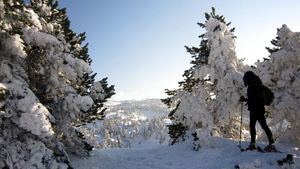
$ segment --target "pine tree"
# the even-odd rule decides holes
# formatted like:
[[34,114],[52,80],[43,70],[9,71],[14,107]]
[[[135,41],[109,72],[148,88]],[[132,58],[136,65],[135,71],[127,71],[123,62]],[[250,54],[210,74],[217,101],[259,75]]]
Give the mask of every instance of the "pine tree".
[[[175,98],[177,90],[184,90],[190,92],[192,91],[194,86],[198,83],[199,83],[199,79],[195,78],[194,75],[194,70],[202,65],[208,64],[208,60],[209,52],[210,51],[207,39],[203,36],[206,34],[203,34],[198,37],[202,40],[201,41],[199,47],[191,47],[185,46],[187,52],[190,53],[192,60],[190,63],[192,65],[190,69],[186,70],[183,75],[184,79],[183,81],[178,82],[179,86],[180,89],[174,90],[170,90],[166,89],[166,93],[169,97],[165,99],[162,99],[162,102],[166,104],[171,110],[169,116],[169,118],[176,122],[169,126],[169,132],[170,136],[173,140],[171,144],[174,144],[177,140],[178,138],[182,137],[182,139],[184,139],[185,131],[189,128],[178,121],[175,119],[174,115],[177,110],[178,106],[180,105],[180,101],[176,103],[174,107],[172,109],[171,106],[174,98]],[[205,25],[201,23],[197,23],[201,28],[205,28]],[[205,13],[206,19],[208,20],[210,16],[209,14]],[[215,10],[212,8],[213,10],[211,14],[214,14]]]
[[[171,109],[170,117],[174,123],[169,128],[173,143],[180,140],[179,138],[183,138],[189,134],[194,133],[193,136],[202,138],[195,138],[195,140],[199,140],[202,142],[207,142],[204,137],[209,135],[213,125],[212,124],[216,125],[219,123],[222,116],[218,117],[218,110],[219,108],[221,113],[225,111],[219,106],[224,103],[218,101],[220,96],[224,97],[223,86],[220,91],[220,85],[225,85],[222,83],[229,83],[221,79],[217,76],[222,76],[222,71],[228,71],[226,69],[230,69],[228,75],[224,74],[224,76],[229,76],[231,72],[235,70],[234,66],[239,66],[234,52],[228,49],[227,53],[221,51],[221,53],[215,49],[219,46],[215,41],[215,37],[219,38],[220,34],[224,35],[232,40],[237,37],[233,36],[234,28],[227,30],[227,28],[230,24],[225,21],[225,17],[221,15],[217,15],[213,7],[211,13],[205,13],[205,23],[197,23],[201,28],[205,28],[207,32],[199,36],[201,40],[199,47],[189,47],[185,46],[187,52],[191,54],[192,59],[191,64],[191,68],[185,71],[183,75],[184,79],[183,81],[179,82],[179,89],[172,91],[166,90],[169,97],[161,101],[165,102]],[[195,111],[187,108],[198,107],[199,114],[196,115],[203,119],[195,119],[189,111]],[[219,45],[227,45],[227,42],[222,44],[223,39],[218,39]],[[225,63],[229,61],[233,63]],[[212,123],[208,121],[212,119]],[[192,103],[197,100],[199,100],[195,103]],[[220,62],[221,59],[225,61]],[[218,70],[221,68],[225,70]],[[238,81],[233,83],[239,83]]]
[[[88,54],[88,45],[83,43],[85,39],[85,33],[77,34],[70,29],[70,22],[66,14],[66,9],[59,9],[57,1],[53,0],[33,0],[26,6],[22,0],[5,0],[0,2],[0,64],[0,112],[0,168],[32,168],[32,166],[39,168],[70,168],[68,153],[73,153],[86,157],[92,149],[92,145],[88,144],[85,137],[78,127],[94,120],[103,118],[103,105],[114,93],[114,86],[108,86],[107,78],[95,83],[96,74],[90,68],[91,60]],[[13,159],[9,159],[9,153],[20,152]],[[23,161],[33,156],[37,159],[31,163]]]
[[300,63],[300,57],[299,53],[300,49],[299,32],[294,32],[289,29],[287,25],[282,25],[282,27],[277,30],[277,34],[276,38],[271,41],[272,47],[266,47],[270,54],[268,59],[261,62],[256,63],[257,68],[253,70],[259,75],[264,84],[270,88],[274,92],[275,98],[272,104],[267,107],[268,116],[271,121],[269,125],[272,127],[273,135],[277,140],[292,143],[298,145],[300,145],[298,137],[300,133],[299,132],[299,112],[300,108],[299,101],[300,71],[299,67]]

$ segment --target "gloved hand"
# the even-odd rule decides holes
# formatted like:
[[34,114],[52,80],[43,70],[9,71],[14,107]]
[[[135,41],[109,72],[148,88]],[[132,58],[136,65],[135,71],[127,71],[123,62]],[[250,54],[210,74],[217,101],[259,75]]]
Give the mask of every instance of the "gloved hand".
[[248,101],[246,100],[248,99],[243,96],[241,96],[239,100],[241,102],[243,102]]

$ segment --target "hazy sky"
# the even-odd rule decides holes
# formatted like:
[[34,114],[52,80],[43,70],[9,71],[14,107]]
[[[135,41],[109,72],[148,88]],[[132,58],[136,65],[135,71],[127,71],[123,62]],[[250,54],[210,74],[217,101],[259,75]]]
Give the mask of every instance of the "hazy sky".
[[89,53],[93,61],[92,65],[94,72],[98,73],[98,79],[105,77],[109,77],[109,83],[115,85],[117,94],[114,99],[132,99],[155,98],[164,97],[164,89],[177,87],[177,82],[182,80],[182,75],[185,70],[189,68],[190,56],[185,50],[184,46],[198,46],[200,41],[198,37],[204,31],[195,23],[204,21],[204,12],[210,12],[212,6],[216,8],[216,12],[225,16],[227,22],[232,22],[231,26],[236,28],[235,35],[237,36],[236,43],[236,51],[239,58],[246,58],[246,62],[250,64],[254,63],[258,59],[269,56],[264,47],[270,46],[270,40],[276,36],[276,29],[283,24],[287,24],[293,31],[300,31],[300,12],[299,8],[300,4],[300,0],[254,0],[171,0],[64,0],[60,0],[60,6],[67,8],[68,15],[71,21],[71,28],[78,33],[83,32],[87,33],[87,41],[89,44]]

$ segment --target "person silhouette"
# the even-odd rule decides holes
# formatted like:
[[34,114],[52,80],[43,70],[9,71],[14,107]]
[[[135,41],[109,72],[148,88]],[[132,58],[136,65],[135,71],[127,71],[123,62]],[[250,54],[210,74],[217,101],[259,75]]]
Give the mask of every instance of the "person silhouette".
[[259,122],[262,128],[265,132],[268,138],[269,144],[264,150],[271,151],[275,150],[274,141],[272,133],[266,122],[265,113],[264,100],[262,90],[262,82],[260,78],[251,71],[247,71],[244,75],[243,80],[244,84],[247,88],[247,99],[243,96],[241,96],[240,101],[243,102],[247,102],[248,108],[250,112],[250,128],[251,142],[248,148],[251,150],[253,150],[257,148],[255,143],[256,141],[256,130],[255,126],[257,121]]

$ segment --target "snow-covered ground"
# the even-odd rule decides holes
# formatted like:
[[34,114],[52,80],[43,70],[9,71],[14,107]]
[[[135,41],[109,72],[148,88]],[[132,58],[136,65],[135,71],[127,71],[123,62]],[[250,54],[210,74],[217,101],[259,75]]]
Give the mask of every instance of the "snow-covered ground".
[[[262,153],[254,151],[250,152],[241,152],[237,146],[238,142],[217,138],[213,139],[216,143],[215,147],[203,148],[198,151],[194,151],[191,146],[191,143],[185,142],[172,146],[164,145],[159,145],[151,147],[139,148],[95,150],[92,156],[86,159],[79,159],[75,157],[72,157],[73,166],[77,169],[232,169],[236,168],[245,169],[254,169],[258,168],[265,169],[275,169],[279,168],[296,169],[300,169],[300,152],[297,148],[284,145],[277,145],[279,149],[283,151],[283,153]],[[285,158],[288,153],[294,154],[294,160],[295,164],[291,165],[286,164],[280,167],[277,163],[277,160],[281,160]],[[242,143],[245,146],[249,143]]]
[[[161,136],[168,137],[166,128],[157,124],[147,125],[150,121],[156,121],[160,122],[159,118],[165,117],[167,113],[158,100],[149,100],[145,101],[138,101],[114,102],[108,106],[107,116],[105,120],[97,125],[91,127],[96,130],[99,129],[97,142],[101,143],[105,139],[107,146],[99,146],[99,149],[94,150],[90,158],[82,159],[75,157],[71,157],[74,168],[79,169],[232,169],[236,168],[245,169],[254,169],[258,168],[265,169],[275,169],[280,168],[277,164],[277,160],[281,160],[285,158],[287,154],[294,154],[296,164],[290,166],[286,165],[281,168],[294,169],[300,169],[300,150],[296,148],[287,145],[277,144],[278,149],[283,151],[284,153],[241,152],[237,146],[239,142],[213,137],[214,147],[201,148],[197,151],[193,150],[192,143],[188,141],[183,142],[170,146],[166,142],[167,138],[164,139],[163,143],[159,143],[160,137],[155,137],[159,132]],[[109,142],[110,139],[117,140],[117,138],[124,143],[130,143],[130,147],[124,144],[117,146]],[[104,136],[101,128],[105,127],[111,137]],[[243,146],[246,147],[249,143],[244,141]],[[259,146],[263,147],[266,145],[262,143]]]

